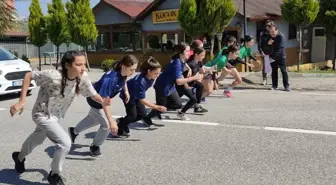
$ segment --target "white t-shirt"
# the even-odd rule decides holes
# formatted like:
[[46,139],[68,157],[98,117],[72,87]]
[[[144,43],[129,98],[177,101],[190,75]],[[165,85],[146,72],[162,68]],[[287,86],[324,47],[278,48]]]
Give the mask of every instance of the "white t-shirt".
[[[62,76],[60,71],[56,70],[47,70],[43,71],[36,71],[32,72],[32,78],[40,88],[35,104],[33,108],[32,113],[33,118],[37,118],[41,116],[54,116],[59,119],[64,118],[65,114],[73,101],[76,95],[75,89],[76,87],[76,80],[66,80],[66,85],[64,91],[64,97],[62,96],[61,91],[61,86]],[[79,89],[80,89],[79,93],[85,97],[91,97],[96,95],[97,93],[93,87],[91,82],[86,73],[80,78]]]

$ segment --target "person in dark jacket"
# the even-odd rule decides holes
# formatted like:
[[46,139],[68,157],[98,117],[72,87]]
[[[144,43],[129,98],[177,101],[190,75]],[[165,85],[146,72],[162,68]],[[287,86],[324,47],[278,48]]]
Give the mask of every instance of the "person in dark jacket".
[[[268,30],[271,25],[275,25],[273,21],[267,20],[265,24],[265,29],[261,34],[258,45],[258,49],[260,53],[264,58],[265,56],[266,55],[270,55],[272,51],[272,47],[267,43],[271,37]],[[265,71],[265,59],[263,62],[262,77],[263,75],[263,83],[261,84],[266,85],[267,83],[267,75]]]
[[283,83],[285,90],[286,91],[290,91],[288,79],[288,74],[286,68],[286,58],[285,37],[278,29],[275,25],[271,25],[273,26],[270,26],[269,31],[271,38],[268,42],[268,45],[272,46],[272,52],[270,56],[271,60],[275,60],[271,62],[272,72],[272,86],[271,90],[276,90],[278,87],[278,68],[280,68],[283,78]]

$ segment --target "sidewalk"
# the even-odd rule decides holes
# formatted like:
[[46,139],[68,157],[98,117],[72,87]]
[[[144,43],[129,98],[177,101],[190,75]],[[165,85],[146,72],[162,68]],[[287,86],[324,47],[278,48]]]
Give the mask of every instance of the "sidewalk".
[[[304,91],[336,91],[336,74],[322,74],[304,73],[304,74],[289,72],[289,81],[291,90]],[[240,74],[243,79],[243,83],[239,85],[235,89],[249,89],[268,90],[271,88],[272,84],[270,75],[267,76],[268,81],[268,85],[261,85],[262,81],[262,77],[260,72],[241,72]],[[99,68],[95,67],[91,67],[89,74],[92,80],[98,80],[102,75],[104,71]],[[226,87],[234,81],[233,77],[229,76],[223,81],[219,83],[221,87]],[[55,67],[50,65],[42,65],[42,70],[49,69],[55,69]],[[279,88],[283,88],[282,81],[282,76],[279,72]],[[38,63],[31,63],[33,70],[37,70]]]
[[[292,90],[305,91],[336,91],[336,74],[315,74],[307,73],[303,74],[297,73],[289,73],[289,79],[290,87]],[[243,79],[243,83],[238,86],[237,89],[254,89],[267,90],[271,88],[272,84],[271,76],[269,74],[267,77],[268,85],[261,85],[262,81],[262,77],[260,72],[252,72],[250,73],[241,73]],[[231,83],[232,83],[234,79],[230,78],[223,81],[225,82],[220,84],[226,87]],[[282,76],[279,72],[279,88],[283,88],[282,81]]]

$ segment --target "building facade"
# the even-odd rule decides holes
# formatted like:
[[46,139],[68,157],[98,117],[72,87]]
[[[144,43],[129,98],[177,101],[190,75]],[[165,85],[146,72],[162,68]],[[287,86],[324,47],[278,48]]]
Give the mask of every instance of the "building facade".
[[[169,57],[172,53],[172,49],[173,45],[183,41],[189,43],[191,42],[191,38],[182,30],[177,20],[181,0],[156,0],[151,2],[145,1],[123,0],[102,0],[93,8],[99,33],[95,53],[90,53],[91,62],[99,65],[102,60],[106,58],[112,58],[117,59],[122,56],[126,52],[132,52],[141,58],[145,55],[164,55],[166,58],[164,63],[169,62]],[[296,27],[282,19],[280,7],[282,1],[276,0],[270,0],[265,3],[260,0],[246,1],[247,29],[247,34],[253,36],[258,41],[261,30],[264,29],[264,22],[268,19],[274,20],[280,31],[284,34],[287,39],[286,45],[287,59],[287,64],[290,65],[296,64],[297,52]],[[237,13],[225,30],[224,35],[232,35],[240,39],[244,34],[244,27],[243,6],[240,0],[234,0],[237,8]],[[305,54],[303,59],[308,60],[310,54]],[[252,49],[257,54],[257,43]],[[216,40],[214,49],[218,48]],[[208,38],[205,35],[204,39]]]

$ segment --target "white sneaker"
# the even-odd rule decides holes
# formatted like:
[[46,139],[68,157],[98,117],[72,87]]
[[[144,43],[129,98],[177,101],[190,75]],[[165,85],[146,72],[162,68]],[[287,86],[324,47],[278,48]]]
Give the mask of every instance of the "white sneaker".
[[191,119],[189,118],[183,113],[179,112],[177,115],[177,117],[184,121],[188,121]]

